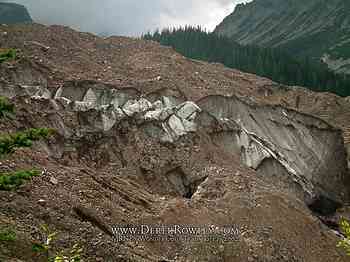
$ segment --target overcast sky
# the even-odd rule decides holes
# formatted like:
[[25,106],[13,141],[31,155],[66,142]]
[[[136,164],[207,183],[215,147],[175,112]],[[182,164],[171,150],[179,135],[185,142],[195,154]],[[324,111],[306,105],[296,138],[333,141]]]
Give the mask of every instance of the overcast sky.
[[209,30],[213,30],[217,24],[221,22],[223,18],[232,12],[237,3],[247,2],[247,0],[3,0],[3,2],[15,2],[25,5],[29,10],[33,19],[37,22],[45,24],[62,24],[70,26],[81,31],[87,31],[97,33],[136,36],[142,33],[169,26],[190,24],[193,25],[201,25]]

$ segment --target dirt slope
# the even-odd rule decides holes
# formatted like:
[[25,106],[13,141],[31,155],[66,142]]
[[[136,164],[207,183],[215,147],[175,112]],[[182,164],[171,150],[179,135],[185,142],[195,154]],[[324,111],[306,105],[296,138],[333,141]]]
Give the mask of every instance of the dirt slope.
[[[79,241],[84,248],[84,261],[322,261],[347,261],[343,253],[335,247],[339,237],[309,210],[302,197],[286,187],[279,177],[268,180],[257,171],[242,164],[240,154],[227,151],[214,136],[224,131],[233,131],[217,118],[214,126],[199,124],[195,132],[187,132],[172,142],[165,142],[149,134],[155,132],[158,122],[149,126],[139,114],[120,119],[107,129],[101,120],[108,108],[83,110],[76,107],[91,106],[80,102],[95,95],[88,90],[116,90],[127,94],[136,101],[146,98],[155,103],[161,98],[170,97],[179,103],[204,99],[211,95],[234,96],[248,104],[253,104],[257,111],[265,105],[279,105],[321,118],[329,122],[333,127],[311,116],[307,118],[333,134],[340,145],[335,148],[341,157],[346,157],[339,129],[346,131],[349,125],[346,115],[350,110],[348,100],[328,94],[315,94],[304,89],[283,87],[267,79],[225,68],[221,65],[188,60],[170,49],[151,42],[120,37],[102,39],[87,33],[79,33],[65,27],[57,26],[47,27],[35,24],[23,26],[0,26],[0,46],[21,49],[19,61],[0,66],[1,94],[10,96],[17,109],[15,121],[0,120],[0,132],[8,132],[30,127],[47,126],[59,130],[58,134],[47,143],[39,143],[31,150],[20,150],[6,160],[1,161],[1,171],[36,167],[44,171],[42,176],[25,185],[15,192],[0,192],[0,223],[17,229],[18,238],[15,243],[0,243],[0,261],[40,261],[31,251],[31,242],[40,239],[39,226],[45,223],[61,233],[57,245],[58,249],[67,248]],[[113,242],[111,226],[118,224],[165,224],[236,225],[240,232],[238,241],[225,243],[163,242]],[[25,86],[39,86],[50,91],[50,95],[31,96],[25,93]],[[207,120],[204,110],[198,119]],[[65,104],[67,96],[74,102]],[[295,119],[302,118],[302,114],[296,113]],[[54,99],[61,87],[61,96]],[[347,171],[342,162],[341,169]]]

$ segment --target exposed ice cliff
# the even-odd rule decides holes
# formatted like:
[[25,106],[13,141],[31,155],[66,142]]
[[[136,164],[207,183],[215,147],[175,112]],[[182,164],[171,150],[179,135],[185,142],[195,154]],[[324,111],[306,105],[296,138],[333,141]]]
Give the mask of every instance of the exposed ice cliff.
[[137,90],[129,89],[119,90],[108,88],[102,84],[97,83],[75,86],[70,82],[53,92],[40,86],[0,86],[0,94],[11,98],[15,96],[29,96],[33,99],[47,101],[56,111],[66,111],[77,115],[77,121],[70,126],[65,125],[63,121],[55,120],[58,131],[67,141],[93,134],[111,136],[112,130],[124,120],[130,119],[148,135],[166,143],[175,143],[181,137],[190,133],[205,132],[209,134],[213,142],[230,154],[240,155],[242,162],[247,166],[256,170],[266,179],[274,183],[278,182],[280,187],[294,193],[309,204],[321,197],[339,204],[348,199],[347,180],[347,164],[346,153],[341,132],[320,119],[278,106],[264,106],[247,103],[236,97],[208,96],[196,102],[190,101],[181,102],[172,97],[163,96],[147,98],[147,95],[140,95]]

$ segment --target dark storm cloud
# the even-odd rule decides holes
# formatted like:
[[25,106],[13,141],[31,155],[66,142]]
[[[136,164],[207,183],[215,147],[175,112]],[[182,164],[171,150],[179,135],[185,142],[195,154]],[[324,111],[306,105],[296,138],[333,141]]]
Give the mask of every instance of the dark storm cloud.
[[15,2],[27,6],[33,18],[37,22],[47,24],[62,24],[67,25],[82,31],[88,31],[98,33],[128,35],[139,35],[146,31],[169,26],[190,24],[195,25],[201,25],[209,29],[213,29],[225,16],[232,12],[236,3],[243,2],[247,0],[57,0],[7,0],[3,2]]

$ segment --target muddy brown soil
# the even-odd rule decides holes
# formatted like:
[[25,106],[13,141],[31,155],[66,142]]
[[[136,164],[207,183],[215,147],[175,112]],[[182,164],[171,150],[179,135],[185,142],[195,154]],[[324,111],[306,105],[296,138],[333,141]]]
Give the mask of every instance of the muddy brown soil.
[[[0,172],[37,168],[43,173],[13,192],[0,191],[0,226],[12,228],[18,237],[14,242],[0,242],[0,261],[46,261],[32,252],[32,243],[41,239],[40,226],[46,224],[59,234],[54,246],[58,250],[69,249],[75,242],[83,246],[83,261],[223,261],[276,262],[283,261],[308,262],[349,261],[343,251],[335,247],[340,237],[322,222],[309,208],[302,197],[287,189],[278,178],[265,179],[255,170],[243,164],[239,155],[231,154],[214,137],[214,129],[200,128],[181,137],[173,143],[165,143],[149,135],[136,116],[119,121],[108,132],[85,129],[81,138],[58,133],[47,142],[37,142],[32,149],[22,149],[0,161]],[[198,101],[212,95],[235,96],[249,104],[260,106],[276,105],[321,119],[336,134],[342,134],[345,141],[337,139],[342,157],[349,142],[347,131],[349,126],[350,106],[348,99],[325,93],[314,93],[302,88],[282,86],[269,80],[214,64],[187,59],[168,48],[153,42],[121,37],[100,38],[91,34],[77,32],[67,27],[35,25],[0,26],[0,46],[20,49],[17,61],[0,65],[0,85],[3,90],[29,85],[45,87],[53,93],[63,86],[70,86],[77,89],[95,87],[129,92],[139,97],[172,97],[180,101]],[[233,225],[239,229],[239,239],[228,242],[196,242],[192,241],[159,242],[155,241],[139,242],[128,241],[115,242],[112,227],[119,224],[204,225]],[[84,124],[82,113],[61,106],[57,107],[47,99],[35,99],[25,94],[17,95],[10,100],[16,107],[16,119],[0,119],[0,132],[6,133],[33,127],[50,127],[65,130],[79,130]]]

